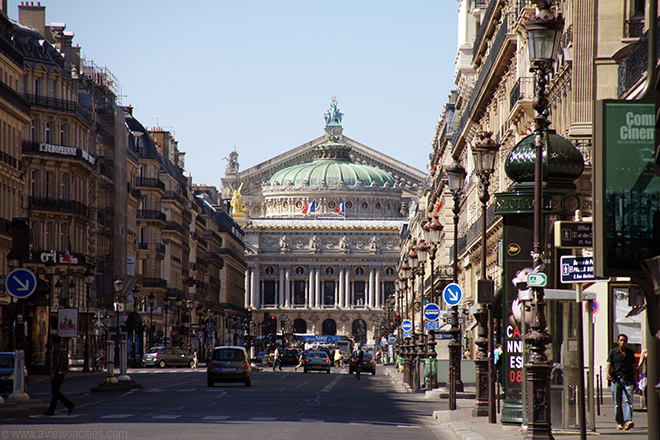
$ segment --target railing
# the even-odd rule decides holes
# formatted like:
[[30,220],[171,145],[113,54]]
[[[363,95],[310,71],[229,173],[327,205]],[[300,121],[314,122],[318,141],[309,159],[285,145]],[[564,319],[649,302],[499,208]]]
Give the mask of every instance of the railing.
[[203,232],[203,236],[208,239],[212,238],[216,240],[219,245],[222,246],[222,237],[219,236],[216,232],[208,230],[206,230]]
[[472,61],[474,62],[479,52],[479,47],[485,37],[486,30],[489,26],[491,19],[499,0],[491,0],[489,3],[480,26],[475,37],[473,45],[473,56]]
[[19,169],[21,165],[20,161],[9,154],[3,151],[0,151],[0,161],[5,163],[14,168]]
[[475,8],[483,9],[489,6],[490,0],[475,0]]
[[3,82],[0,82],[0,97],[7,101],[8,103],[17,109],[22,113],[26,115],[30,115],[30,105],[28,101],[22,96],[10,87]]
[[74,101],[69,101],[55,98],[32,94],[26,94],[25,96],[30,104],[35,107],[39,107],[57,111],[60,111],[77,114],[88,122],[89,122],[89,116],[85,110],[78,104]]
[[[619,80],[617,90],[617,95],[619,99],[623,98],[632,86],[639,81],[648,68],[647,62],[648,58],[648,30],[638,41],[634,43],[627,55],[618,67],[618,76]],[[656,30],[660,33],[660,20],[656,26]],[[656,45],[660,49],[660,39],[657,39]]]
[[165,189],[165,185],[160,179],[156,178],[139,177],[137,180],[137,186],[139,187],[158,188],[164,191]]
[[164,229],[167,230],[173,230],[178,232],[182,235],[185,235],[186,232],[182,225],[176,222],[172,221],[167,221]]
[[5,234],[10,235],[10,232],[11,220],[3,219],[5,218],[0,218],[0,234]]
[[161,278],[157,278],[143,277],[142,280],[142,286],[145,287],[166,288],[167,288],[167,281]]
[[645,23],[644,16],[634,16],[624,22],[624,38],[638,38],[642,36],[644,32],[644,27]]
[[534,77],[520,77],[516,82],[513,87],[510,93],[510,109],[511,111],[520,100],[531,100],[534,95]]
[[58,199],[54,198],[30,196],[28,199],[28,210],[37,210],[68,213],[79,215],[85,217],[89,217],[89,209],[87,206],[80,202],[72,200]]
[[164,222],[166,222],[166,218],[165,214],[159,211],[155,210],[138,210],[137,213],[137,218],[139,219],[158,220]]
[[177,193],[173,191],[166,191],[165,195],[161,198],[166,199],[173,199],[178,202],[183,206],[187,206],[187,201],[184,197]]

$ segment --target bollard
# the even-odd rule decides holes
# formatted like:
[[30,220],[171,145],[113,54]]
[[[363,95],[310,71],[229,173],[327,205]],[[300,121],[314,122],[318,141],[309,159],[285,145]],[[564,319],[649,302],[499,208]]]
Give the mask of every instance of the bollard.
[[25,374],[24,350],[16,350],[15,353],[14,372],[13,391],[8,397],[8,400],[19,401],[24,401],[29,400],[29,395],[25,391]]
[[106,343],[106,359],[105,359],[107,374],[106,378],[103,382],[110,383],[116,383],[117,379],[114,375],[114,366],[115,346],[115,342],[109,339]]
[[122,339],[119,343],[120,369],[120,374],[118,378],[119,381],[129,381],[131,380],[127,373],[127,354],[128,356],[127,347],[127,341]]

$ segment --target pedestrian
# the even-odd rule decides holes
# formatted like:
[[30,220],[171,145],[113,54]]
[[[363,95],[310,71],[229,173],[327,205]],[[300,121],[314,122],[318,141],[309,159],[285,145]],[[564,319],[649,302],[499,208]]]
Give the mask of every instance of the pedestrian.
[[469,348],[466,348],[464,352],[463,357],[465,359],[471,359],[471,352]]
[[53,345],[52,362],[52,366],[50,378],[51,384],[51,393],[52,393],[50,405],[45,415],[54,415],[58,400],[62,402],[67,407],[69,416],[73,411],[76,405],[67,399],[60,391],[61,386],[68,370],[68,355],[62,339],[59,335],[53,335],[52,338]]
[[294,371],[297,371],[298,368],[303,368],[304,358],[304,351],[301,350],[299,353],[298,358],[298,364],[294,367]]
[[354,354],[355,360],[355,367],[354,367],[357,381],[358,380],[360,380],[360,376],[362,363],[364,359],[364,353],[360,344],[357,344],[356,349]]
[[639,378],[637,382],[637,387],[640,393],[643,397],[643,406],[645,409],[647,402],[647,370],[646,366],[647,350],[645,347],[640,354],[639,361],[637,365],[637,370],[639,373]]
[[273,371],[277,370],[276,369],[276,367],[279,367],[279,370],[282,371],[282,370],[279,347],[276,347],[273,356],[274,356],[273,363]]
[[338,368],[341,366],[342,362],[342,357],[341,350],[338,348],[336,348],[334,354],[334,359],[335,367]]
[[194,350],[193,366],[193,370],[196,371],[197,371],[198,367],[198,351],[196,350]]
[[497,344],[495,349],[494,351],[493,358],[496,369],[498,383],[502,384],[502,368],[503,364],[502,359],[503,351],[502,346],[501,344]]
[[624,334],[619,334],[617,340],[617,347],[610,350],[608,354],[606,368],[607,378],[611,383],[613,397],[615,405],[615,418],[618,430],[629,430],[635,426],[632,420],[633,414],[633,394],[635,386],[634,372],[636,361],[635,355],[633,351],[627,347],[628,341],[628,337]]

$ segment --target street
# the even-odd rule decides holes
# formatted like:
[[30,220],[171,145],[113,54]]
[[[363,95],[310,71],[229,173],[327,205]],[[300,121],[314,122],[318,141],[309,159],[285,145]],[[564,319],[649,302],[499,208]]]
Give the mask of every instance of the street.
[[[94,393],[89,391],[102,380],[103,376],[86,376],[71,378],[64,383],[62,392],[77,405],[70,417],[61,403],[55,416],[34,416],[24,419],[5,420],[0,430],[0,438],[63,438],[190,439],[194,438],[255,439],[379,439],[388,438],[424,440],[454,438],[432,419],[433,410],[440,409],[438,401],[429,406],[421,394],[406,393],[396,388],[381,368],[375,376],[362,374],[360,382],[344,368],[333,369],[332,374],[295,371],[288,366],[282,371],[254,371],[252,386],[247,388],[242,384],[217,384],[212,388],[207,388],[205,369],[129,369],[131,378],[145,387],[128,392]],[[49,383],[39,383],[30,385],[29,397],[47,402],[50,397]]]

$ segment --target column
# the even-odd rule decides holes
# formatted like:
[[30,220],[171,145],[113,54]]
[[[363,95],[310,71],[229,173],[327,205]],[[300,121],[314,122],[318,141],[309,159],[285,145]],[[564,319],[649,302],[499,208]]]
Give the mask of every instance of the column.
[[279,271],[279,276],[278,295],[278,299],[277,303],[280,309],[284,307],[285,285],[285,272],[284,268],[280,266]]
[[315,270],[313,267],[309,267],[309,272],[308,291],[307,295],[306,302],[308,308],[313,308],[315,305],[314,301],[315,295],[315,281],[314,276]]
[[253,303],[257,308],[261,308],[263,304],[261,292],[261,288],[259,275],[260,265],[257,263],[252,269],[252,289]]
[[382,287],[380,277],[380,268],[376,268],[375,271],[375,296],[374,307],[379,310],[382,306],[382,302],[381,300],[382,296],[381,291],[382,293]]
[[320,267],[316,267],[315,270],[315,307],[317,308],[321,308],[322,303],[320,299],[321,297],[320,273]]
[[346,289],[345,296],[346,300],[347,308],[351,308],[352,306],[351,290],[350,273],[350,267],[346,268],[345,281],[345,291]]
[[375,279],[374,269],[373,267],[369,269],[369,278],[368,289],[367,302],[366,306],[369,308],[373,308],[375,301],[374,302],[374,297],[375,285],[374,287]]
[[344,294],[345,290],[344,281],[344,271],[345,269],[340,267],[339,270],[339,281],[338,288],[339,286],[338,301],[340,309],[345,307],[345,301]]
[[286,309],[291,307],[291,286],[290,271],[292,270],[288,266],[285,270],[285,282],[284,295],[285,299],[284,303]]
[[251,282],[251,278],[252,268],[248,266],[246,271],[244,280],[245,296],[244,301],[246,306],[249,307],[253,305],[252,300]]

